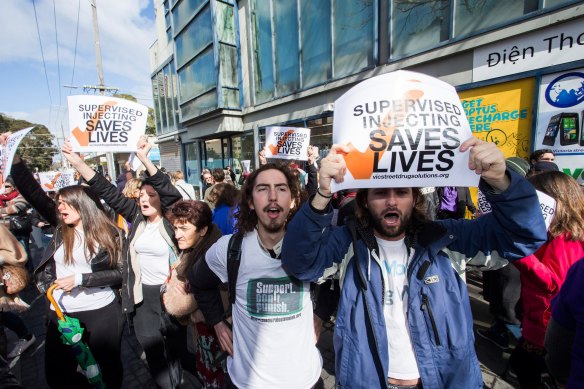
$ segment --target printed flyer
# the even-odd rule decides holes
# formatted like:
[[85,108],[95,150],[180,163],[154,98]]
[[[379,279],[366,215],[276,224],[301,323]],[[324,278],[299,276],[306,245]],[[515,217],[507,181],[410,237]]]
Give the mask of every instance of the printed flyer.
[[148,111],[148,107],[128,100],[113,97],[89,95],[68,96],[68,102],[70,137],[74,152],[127,152],[136,151],[139,138],[145,133]]
[[74,171],[66,171],[62,172],[58,171],[51,171],[49,172],[39,172],[38,174],[40,181],[41,186],[44,191],[50,192],[57,191],[65,187],[70,186],[75,184]]
[[0,145],[0,194],[5,192],[4,184],[5,180],[10,174],[13,159],[17,149],[19,145],[22,140],[34,127],[30,127],[18,131],[10,135],[5,145]]
[[282,127],[272,126],[266,128],[266,144],[265,149],[267,158],[290,159],[306,161],[308,158],[308,149],[310,141],[310,128]]
[[333,133],[333,143],[349,146],[350,152],[345,155],[347,172],[342,183],[333,182],[330,188],[334,191],[351,188],[444,186],[446,181],[450,186],[478,186],[479,176],[468,168],[469,152],[462,153],[458,150],[461,144],[472,136],[469,124],[456,91],[451,85],[432,77],[418,73],[400,70],[365,80],[349,90],[335,102]]

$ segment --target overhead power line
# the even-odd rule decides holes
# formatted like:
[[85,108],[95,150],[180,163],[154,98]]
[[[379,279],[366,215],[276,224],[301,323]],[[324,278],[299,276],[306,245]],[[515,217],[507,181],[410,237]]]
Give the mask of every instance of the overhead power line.
[[[48,76],[46,63],[44,55],[44,51],[41,38],[39,26],[37,13],[36,9],[35,0],[33,0],[33,6],[36,25],[38,38],[40,47],[41,54],[43,63],[46,82],[48,92],[50,101],[50,111],[49,116],[52,114],[52,105],[53,105]],[[49,118],[49,122],[50,121],[50,117]]]

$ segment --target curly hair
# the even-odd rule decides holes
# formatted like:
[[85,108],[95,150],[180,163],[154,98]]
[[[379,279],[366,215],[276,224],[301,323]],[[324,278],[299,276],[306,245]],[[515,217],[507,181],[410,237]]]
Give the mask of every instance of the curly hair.
[[[412,188],[414,200],[414,206],[409,225],[405,228],[406,235],[414,234],[421,226],[429,221],[427,210],[426,200],[423,194],[421,193],[420,188]],[[365,228],[373,228],[373,223],[371,219],[371,214],[367,206],[367,201],[368,189],[358,189],[355,201],[355,216],[358,222]]]
[[218,183],[212,187],[209,199],[216,207],[222,204],[226,205],[231,207],[237,204],[239,197],[239,190],[233,185],[229,183]]
[[240,193],[241,197],[239,209],[235,214],[237,220],[236,227],[238,231],[245,234],[254,230],[258,222],[257,213],[249,207],[253,200],[253,190],[255,186],[258,174],[268,170],[277,170],[284,174],[289,188],[291,192],[291,199],[294,203],[294,207],[290,209],[287,221],[290,220],[300,204],[300,186],[297,178],[295,178],[291,170],[287,164],[268,163],[251,173],[246,179]]
[[180,200],[173,204],[173,205],[166,213],[166,217],[170,222],[171,224],[180,223],[191,223],[199,229],[209,226],[212,222],[212,212],[208,204],[204,202],[196,200]]
[[577,181],[570,176],[562,172],[556,171],[546,171],[530,177],[527,179],[536,189],[550,196],[556,200],[556,211],[548,232],[551,237],[554,238],[565,233],[568,235],[570,240],[576,241],[580,241],[584,240],[584,215],[581,213],[584,208],[584,195]]

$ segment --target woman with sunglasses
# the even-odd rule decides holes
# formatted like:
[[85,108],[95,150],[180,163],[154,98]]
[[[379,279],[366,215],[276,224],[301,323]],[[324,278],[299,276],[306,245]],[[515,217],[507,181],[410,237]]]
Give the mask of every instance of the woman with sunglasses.
[[[121,232],[105,213],[99,198],[86,186],[74,185],[61,189],[54,201],[44,192],[20,158],[15,156],[11,171],[14,181],[24,197],[52,225],[56,227],[53,238],[34,272],[35,283],[41,293],[45,293],[52,284],[58,285],[53,295],[68,316],[79,319],[85,329],[83,339],[88,345],[100,367],[107,388],[121,388],[123,373],[121,358],[121,338],[124,322],[117,290],[123,281],[121,271],[123,238]],[[45,371],[47,382],[52,388],[91,388],[86,377],[78,372],[76,357],[71,347],[63,344],[58,327],[58,317],[52,310],[48,316],[48,323],[45,341]]]
[[[131,225],[124,251],[124,258],[122,296],[122,309],[125,314],[132,315],[135,334],[145,353],[151,375],[159,388],[175,388],[180,384],[182,372],[180,362],[173,355],[186,355],[186,327],[178,326],[172,334],[163,334],[161,327],[163,317],[160,290],[169,274],[170,268],[178,258],[178,250],[172,225],[164,216],[164,211],[177,201],[183,199],[179,191],[173,186],[168,176],[160,171],[147,157],[150,147],[146,137],[141,137],[136,154],[150,175],[143,181],[138,202],[124,196],[102,176],[89,167],[73,150],[70,142],[66,141],[62,150],[65,157],[87,182],[92,190]],[[185,349],[179,351],[164,346],[166,342]]]

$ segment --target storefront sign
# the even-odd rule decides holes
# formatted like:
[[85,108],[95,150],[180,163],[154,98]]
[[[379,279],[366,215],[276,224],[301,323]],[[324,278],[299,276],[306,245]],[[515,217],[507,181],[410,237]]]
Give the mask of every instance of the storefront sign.
[[568,22],[500,41],[494,44],[488,45],[475,49],[473,55],[473,82],[481,81],[499,77],[547,67],[584,59],[584,19],[580,18]]
[[508,82],[459,92],[463,107],[468,119],[471,130],[474,136],[486,141],[496,143],[503,152],[506,157],[518,156],[528,158],[530,151],[532,126],[533,100],[535,85],[535,79],[531,78],[523,80]]
[[551,149],[556,156],[556,164],[565,172],[580,181],[584,180],[581,172],[584,167],[583,158],[584,150],[584,68],[543,76],[539,89],[539,99],[535,143],[535,149]]

